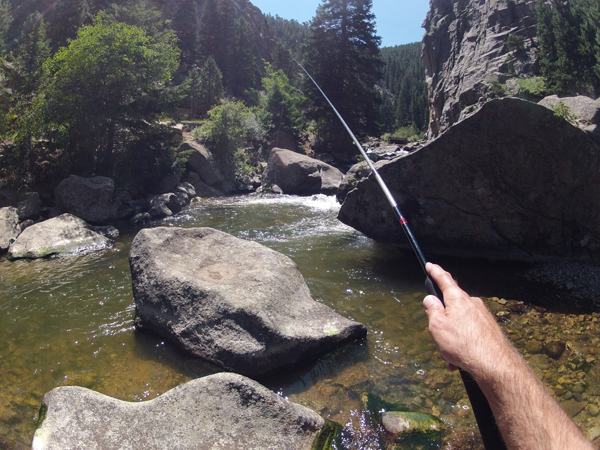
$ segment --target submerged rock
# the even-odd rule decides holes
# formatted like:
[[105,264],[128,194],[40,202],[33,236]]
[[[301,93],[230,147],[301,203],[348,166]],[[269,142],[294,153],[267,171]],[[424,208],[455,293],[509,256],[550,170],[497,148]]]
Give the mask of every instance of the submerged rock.
[[221,373],[188,382],[169,391],[157,398],[146,402],[124,402],[81,387],[57,387],[44,396],[38,426],[31,445],[34,450],[57,450],[83,448],[92,450],[147,449],[209,449],[214,448],[255,450],[272,449],[307,450],[323,448],[319,443],[336,431],[317,414],[302,406],[289,402],[252,380],[236,374]]
[[[32,225],[24,230],[10,246],[8,250],[8,257],[12,259],[25,258],[40,258],[54,254],[74,253],[86,250],[103,248],[111,245],[111,240],[106,237],[84,221],[70,214],[64,214],[58,217]],[[110,232],[114,234],[113,228]]]
[[437,433],[441,431],[442,425],[441,420],[430,414],[422,412],[408,412],[390,411],[383,414],[381,421],[383,427],[385,431],[397,437],[419,434]]
[[333,348],[354,339],[366,337],[366,328],[362,324],[343,318],[326,306],[312,300],[309,290],[295,263],[284,255],[254,242],[246,241],[210,228],[180,229],[166,228],[142,229],[133,241],[130,253],[130,262],[136,310],[136,327],[141,330],[151,330],[171,340],[192,354],[205,359],[225,369],[256,377],[318,358]]
[[9,247],[12,241],[17,238],[22,229],[19,226],[18,210],[14,207],[5,207],[0,209],[0,251],[6,251]]
[[307,195],[322,194],[331,195],[336,193],[343,179],[343,174],[336,168],[316,159],[288,150],[273,148],[270,158],[262,179],[262,187],[267,188],[273,185],[279,186],[284,194],[295,195]]

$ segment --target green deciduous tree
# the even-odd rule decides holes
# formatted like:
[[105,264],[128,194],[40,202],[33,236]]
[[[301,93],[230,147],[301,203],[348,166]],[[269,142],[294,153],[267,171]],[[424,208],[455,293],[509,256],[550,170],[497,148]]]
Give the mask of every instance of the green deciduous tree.
[[[378,108],[380,97],[376,90],[376,83],[381,79],[383,63],[380,58],[379,49],[380,39],[375,32],[375,17],[371,12],[372,0],[325,0],[318,8],[317,12],[310,25],[311,34],[305,51],[306,65],[309,71],[331,100],[357,136],[378,135]],[[336,153],[354,154],[350,139],[330,108],[314,87],[308,81],[305,86],[311,105],[310,116],[317,121],[319,130],[330,144]]]
[[48,76],[33,105],[31,114],[17,131],[17,137],[22,141],[35,137],[43,137],[63,151],[73,165],[73,171],[110,175],[113,167],[115,150],[122,150],[116,143],[124,141],[118,136],[147,132],[150,123],[156,121],[169,102],[165,97],[165,88],[177,66],[178,55],[174,34],[161,34],[160,39],[154,39],[138,27],[107,21],[104,16],[98,15],[92,25],[83,27],[68,47],[61,48],[44,66]]
[[236,157],[247,145],[257,148],[264,135],[264,131],[258,118],[256,109],[246,107],[242,101],[222,100],[220,104],[209,111],[208,118],[201,127],[194,129],[194,137],[204,142],[223,165],[235,169]]

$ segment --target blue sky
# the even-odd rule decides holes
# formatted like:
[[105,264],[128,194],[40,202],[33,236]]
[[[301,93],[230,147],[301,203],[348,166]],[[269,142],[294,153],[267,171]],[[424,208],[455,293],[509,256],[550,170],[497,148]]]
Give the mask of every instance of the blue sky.
[[[429,0],[373,0],[373,6],[372,11],[376,16],[377,29],[378,35],[382,37],[382,46],[391,46],[421,41],[424,31],[421,27],[429,7]],[[265,14],[277,15],[286,19],[294,19],[300,22],[309,21],[314,15],[317,8],[321,1],[317,0],[249,0]]]

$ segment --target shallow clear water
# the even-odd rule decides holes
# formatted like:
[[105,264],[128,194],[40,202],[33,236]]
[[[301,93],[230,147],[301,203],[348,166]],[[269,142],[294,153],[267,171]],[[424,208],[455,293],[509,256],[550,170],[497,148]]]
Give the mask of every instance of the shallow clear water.
[[[307,406],[345,427],[337,444],[338,448],[382,449],[378,427],[363,406],[364,393],[376,394],[386,401],[413,410],[430,412],[441,416],[449,428],[465,429],[472,434],[473,422],[458,375],[449,373],[444,367],[426,330],[427,322],[421,302],[424,295],[422,272],[415,258],[398,254],[394,249],[379,245],[337,221],[338,206],[333,197],[316,196],[308,198],[288,197],[240,197],[198,201],[176,217],[149,225],[180,227],[209,226],[268,246],[289,256],[298,264],[315,299],[329,306],[342,315],[364,323],[369,331],[367,340],[351,344],[296,372],[271,377],[260,381],[280,395]],[[128,260],[129,246],[138,229],[121,229],[121,236],[112,248],[83,255],[65,256],[40,260],[0,261],[0,448],[29,448],[43,394],[57,386],[80,385],[123,400],[141,401],[153,398],[188,380],[218,371],[214,367],[186,355],[156,337],[135,333],[133,323],[134,309]],[[406,441],[407,448],[438,448],[447,434],[419,441]]]

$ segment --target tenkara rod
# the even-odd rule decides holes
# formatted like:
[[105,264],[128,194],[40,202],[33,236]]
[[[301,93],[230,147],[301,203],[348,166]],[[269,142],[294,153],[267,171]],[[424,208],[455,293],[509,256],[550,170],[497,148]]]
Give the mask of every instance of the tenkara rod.
[[[341,115],[317,83],[303,66],[294,59],[294,60],[307,75],[331,107],[356,145],[386,197],[406,235],[411,246],[426,276],[425,286],[428,294],[437,296],[445,307],[443,294],[435,282],[427,273],[426,266],[427,261],[406,220],[402,214],[394,198],[360,143]],[[489,403],[478,384],[468,372],[459,369],[460,374],[472,407],[480,432],[486,450],[506,450],[506,446],[498,428]]]

